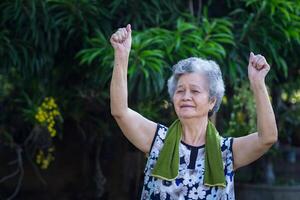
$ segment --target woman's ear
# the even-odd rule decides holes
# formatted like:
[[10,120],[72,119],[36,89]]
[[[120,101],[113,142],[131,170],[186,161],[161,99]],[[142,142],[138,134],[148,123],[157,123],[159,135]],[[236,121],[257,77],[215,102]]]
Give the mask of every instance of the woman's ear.
[[209,110],[212,110],[214,107],[216,103],[216,97],[212,97],[214,98],[210,99],[209,106]]

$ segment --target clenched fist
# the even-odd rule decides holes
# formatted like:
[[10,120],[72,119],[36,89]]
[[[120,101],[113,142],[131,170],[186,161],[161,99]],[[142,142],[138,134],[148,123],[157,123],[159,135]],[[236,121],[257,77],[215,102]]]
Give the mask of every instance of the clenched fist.
[[129,24],[125,27],[127,28],[120,28],[111,36],[110,41],[115,51],[115,53],[119,53],[124,55],[129,55],[129,54],[131,47],[131,25]]
[[251,52],[250,54],[248,68],[248,76],[251,84],[262,83],[264,83],[265,78],[270,69],[270,67],[265,58],[265,57],[259,54],[255,55],[255,54]]

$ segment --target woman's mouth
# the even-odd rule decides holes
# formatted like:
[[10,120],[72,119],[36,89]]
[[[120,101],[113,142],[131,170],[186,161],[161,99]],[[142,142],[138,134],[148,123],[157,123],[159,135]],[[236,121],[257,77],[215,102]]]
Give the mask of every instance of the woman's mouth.
[[190,105],[181,105],[180,108],[194,108],[194,106]]

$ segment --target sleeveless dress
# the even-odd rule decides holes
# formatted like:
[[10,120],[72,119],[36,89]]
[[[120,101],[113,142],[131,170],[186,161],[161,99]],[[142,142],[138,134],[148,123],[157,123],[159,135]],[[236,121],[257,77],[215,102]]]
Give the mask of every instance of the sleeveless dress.
[[169,181],[164,180],[151,176],[151,172],[154,167],[164,143],[167,131],[168,128],[158,123],[156,132],[152,143],[144,173],[145,172],[143,189],[141,195],[141,200],[216,200],[235,200],[234,191],[234,182],[233,159],[232,146],[233,138],[225,138],[221,137],[220,143],[222,154],[223,163],[226,182],[226,188],[218,187],[210,187],[204,186],[204,172],[205,150],[204,145],[198,147],[189,145],[181,141],[179,149],[180,162],[179,169],[179,173],[175,180]]

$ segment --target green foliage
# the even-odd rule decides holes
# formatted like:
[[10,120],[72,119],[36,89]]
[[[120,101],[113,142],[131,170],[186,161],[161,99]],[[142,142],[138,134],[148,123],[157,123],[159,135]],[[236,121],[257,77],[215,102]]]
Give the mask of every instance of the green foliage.
[[125,24],[131,23],[135,30],[146,29],[150,27],[168,27],[172,26],[174,22],[176,22],[177,18],[183,15],[187,11],[188,7],[185,1],[177,0],[159,0],[161,1],[155,0],[142,1],[130,0],[115,0],[113,1],[108,1],[110,12],[113,17],[113,21],[117,23],[113,26],[116,28],[122,26]]
[[[297,58],[297,56],[293,53],[295,44],[299,47],[300,31],[299,33],[300,25],[300,5],[298,1],[294,1],[274,0],[270,1],[252,0],[245,0],[243,1],[235,1],[232,11],[230,14],[235,25],[235,37],[238,42],[236,47],[231,52],[228,63],[230,72],[230,78],[235,78],[239,72],[244,77],[246,72],[245,68],[247,59],[249,55],[249,51],[253,51],[256,53],[262,53],[273,67],[271,78],[280,81],[287,79],[288,72],[292,66],[292,68],[296,67],[295,63],[289,61]],[[291,59],[291,55],[295,56]]]
[[[129,79],[129,96],[136,96],[135,100],[149,99],[149,97],[158,96],[163,89],[165,80],[168,76],[170,71],[170,66],[174,64],[180,59],[188,57],[191,55],[196,56],[208,57],[222,61],[225,58],[226,54],[224,45],[229,44],[230,45],[234,44],[233,37],[231,30],[231,23],[227,20],[212,20],[211,23],[208,19],[204,18],[202,22],[198,25],[194,23],[185,22],[182,18],[177,20],[177,25],[175,30],[170,30],[163,28],[151,28],[141,32],[137,31],[133,31],[132,48],[130,56],[128,73]],[[110,80],[110,76],[112,69],[113,50],[109,47],[108,40],[99,32],[96,37],[89,40],[91,47],[80,51],[77,56],[82,64],[92,65],[93,64],[99,66],[99,71],[100,77],[97,72],[97,77],[100,78],[102,85],[107,85],[107,81]],[[224,33],[219,33],[221,31]]]
[[0,75],[0,101],[4,98],[8,97],[11,93],[13,90],[13,84],[7,79],[9,78],[1,74]]
[[[231,109],[229,122],[228,124],[227,131],[225,134],[228,136],[238,137],[247,135],[250,133],[256,132],[256,109],[253,95],[248,82],[241,82],[239,86],[235,86],[234,91],[234,95],[228,99],[230,97],[225,97],[227,105],[232,107]],[[228,105],[229,103],[230,101],[230,105]]]
[[292,145],[300,145],[300,135],[298,131],[300,127],[300,91],[298,86],[299,82],[300,81],[296,82],[292,83],[294,84],[283,84],[280,98],[279,111],[280,119],[278,122],[279,135],[282,141],[285,143]]
[[[170,38],[172,42],[168,47],[167,52],[171,52],[173,57],[185,58],[191,55],[195,56],[206,57],[214,59],[217,59],[221,61],[225,58],[226,54],[223,44],[234,44],[232,31],[231,30],[232,25],[230,21],[225,19],[208,20],[207,18],[203,18],[203,20],[199,24],[187,23],[180,19],[177,22],[176,30],[174,33],[174,38]],[[175,62],[171,57],[170,62]],[[176,56],[172,53],[174,52]]]

